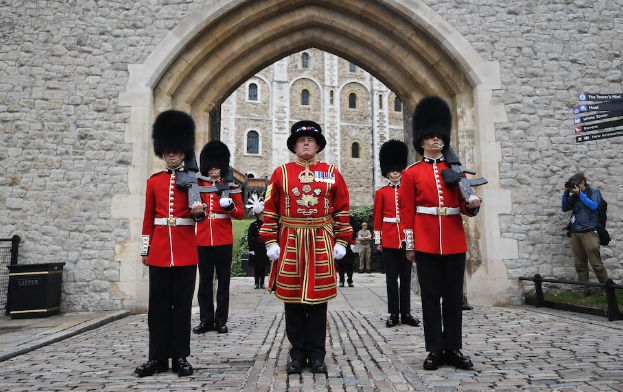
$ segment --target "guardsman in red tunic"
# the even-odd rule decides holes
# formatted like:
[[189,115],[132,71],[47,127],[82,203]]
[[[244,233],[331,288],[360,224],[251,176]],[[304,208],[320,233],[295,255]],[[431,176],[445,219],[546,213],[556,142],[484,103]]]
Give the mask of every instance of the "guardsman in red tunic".
[[[229,175],[230,153],[226,145],[220,141],[215,140],[207,143],[202,150],[200,156],[200,169],[203,177],[198,181],[201,191],[201,198],[206,207],[206,219],[197,226],[197,239],[199,263],[199,278],[198,299],[200,311],[200,324],[192,329],[194,333],[203,333],[214,329],[219,333],[228,333],[227,323],[229,306],[229,293],[233,246],[232,219],[241,220],[244,216],[244,209],[242,201],[240,188],[232,182],[223,180]],[[214,304],[213,285],[215,269],[217,279],[216,310]],[[204,192],[210,187],[212,191]]]
[[[381,173],[390,181],[387,185],[377,190],[375,194],[373,210],[374,244],[381,253],[385,267],[389,317],[386,323],[387,328],[398,325],[400,316],[400,322],[405,325],[418,326],[421,322],[410,314],[411,300],[411,286],[412,262],[406,259],[405,252],[402,242],[404,238],[400,230],[399,190],[401,182],[402,171],[406,168],[408,159],[408,147],[404,142],[397,140],[389,140],[382,145],[379,154]],[[398,284],[400,278],[400,289]]]
[[264,208],[264,223],[260,231],[260,236],[266,245],[268,257],[274,261],[269,282],[269,290],[274,291],[277,297],[285,303],[286,334],[292,346],[290,352],[291,361],[287,366],[287,374],[301,373],[304,366],[309,364],[313,373],[326,373],[327,369],[324,363],[327,315],[327,302],[337,296],[337,281],[335,261],[344,257],[352,235],[352,229],[349,223],[349,192],[341,175],[335,166],[316,160],[316,154],[324,149],[326,142],[319,125],[312,121],[300,121],[293,125],[287,143],[288,149],[297,155],[296,161],[281,166],[273,172],[266,192]]
[[147,182],[141,249],[142,263],[149,267],[149,304],[148,315],[149,337],[149,361],[136,368],[135,373],[139,378],[167,371],[169,367],[168,359],[172,358],[173,371],[180,376],[192,375],[193,369],[186,359],[190,354],[190,338],[191,312],[197,266],[195,223],[206,217],[201,202],[195,202],[190,210],[187,189],[176,187],[176,178],[178,174],[185,171],[184,162],[185,157],[194,157],[195,124],[192,118],[184,112],[168,110],[158,116],[153,126],[154,153],[166,161],[166,169],[151,176]]
[[467,247],[461,214],[472,217],[478,213],[481,199],[473,194],[466,203],[456,185],[450,186],[443,181],[442,170],[450,169],[443,156],[444,146],[449,146],[452,118],[449,106],[443,99],[434,96],[422,99],[415,108],[413,118],[413,141],[415,150],[423,155],[423,159],[404,170],[400,189],[401,213],[401,228],[405,234],[407,260],[416,261],[421,293],[426,350],[430,353],[424,361],[424,370],[434,370],[445,363],[463,369],[471,369],[473,365],[470,359],[461,353],[462,343],[462,291]]

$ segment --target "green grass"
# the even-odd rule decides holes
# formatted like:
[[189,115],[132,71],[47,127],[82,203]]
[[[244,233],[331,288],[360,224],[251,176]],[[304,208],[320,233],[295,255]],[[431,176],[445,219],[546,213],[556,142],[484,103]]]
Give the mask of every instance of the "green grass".
[[[605,290],[587,297],[580,297],[577,293],[569,292],[554,294],[548,294],[544,295],[544,299],[548,301],[567,304],[571,304],[599,309],[607,309],[607,299],[605,296]],[[616,299],[620,309],[623,310],[623,291],[619,290],[615,290]],[[536,298],[534,293],[524,295],[527,298]]]

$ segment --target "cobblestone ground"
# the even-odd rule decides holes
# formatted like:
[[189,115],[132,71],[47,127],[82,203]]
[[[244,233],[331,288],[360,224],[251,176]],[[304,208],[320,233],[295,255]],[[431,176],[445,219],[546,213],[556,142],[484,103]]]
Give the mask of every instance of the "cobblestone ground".
[[170,372],[140,379],[131,374],[136,365],[144,361],[147,350],[147,315],[134,315],[99,328],[3,362],[0,368],[0,389],[29,391],[90,390],[117,391],[133,390],[272,391],[390,391],[431,390],[439,391],[460,390],[485,391],[623,391],[623,345],[620,322],[610,323],[536,312],[529,308],[478,308],[464,315],[464,351],[471,356],[475,364],[475,371],[462,371],[447,367],[429,373],[420,367],[425,356],[422,329],[404,326],[389,329],[384,326],[385,314],[360,311],[330,311],[327,343],[329,375],[313,375],[307,368],[302,375],[287,376],[284,370],[287,361],[288,343],[284,335],[284,320],[281,313],[265,313],[233,314],[229,323],[231,333],[193,335],[191,363],[195,368],[194,376],[181,378]]

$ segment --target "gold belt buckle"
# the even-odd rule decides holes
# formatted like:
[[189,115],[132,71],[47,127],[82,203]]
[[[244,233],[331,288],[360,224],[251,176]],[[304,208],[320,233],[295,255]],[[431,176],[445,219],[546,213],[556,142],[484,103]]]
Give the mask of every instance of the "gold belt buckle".
[[215,213],[209,213],[208,218],[211,219],[215,219]]
[[176,226],[176,218],[169,217],[167,220],[167,225],[170,226]]
[[396,217],[396,223],[400,223],[400,218],[398,217]]
[[437,210],[437,215],[442,216],[448,215],[447,214],[447,208],[445,207],[438,207]]

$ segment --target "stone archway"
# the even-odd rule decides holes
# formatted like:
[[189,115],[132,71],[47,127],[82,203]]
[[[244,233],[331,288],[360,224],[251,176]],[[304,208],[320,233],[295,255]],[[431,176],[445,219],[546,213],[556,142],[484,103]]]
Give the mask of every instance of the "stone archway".
[[[472,238],[471,251],[482,263],[470,278],[479,284],[468,284],[473,302],[487,305],[506,304],[516,288],[507,278],[503,260],[517,258],[517,246],[514,240],[500,238],[499,214],[511,212],[510,192],[499,188],[500,145],[495,142],[494,123],[507,121],[503,106],[491,104],[492,92],[501,84],[499,65],[495,62],[485,62],[463,37],[439,15],[421,1],[367,0],[211,0],[197,8],[166,36],[142,64],[130,65],[127,92],[120,94],[119,105],[132,107],[130,124],[126,128],[126,139],[134,145],[129,178],[130,195],[116,197],[112,204],[113,218],[130,220],[130,241],[116,244],[115,257],[122,262],[120,283],[111,289],[111,296],[127,299],[124,308],[142,309],[148,296],[144,267],[137,260],[142,215],[143,195],[146,178],[152,172],[154,159],[150,145],[150,126],[156,113],[170,107],[190,112],[198,124],[197,146],[207,143],[210,132],[210,112],[247,79],[263,68],[288,55],[310,47],[321,49],[357,63],[398,94],[407,108],[413,108],[420,97],[435,94],[454,102],[455,132],[454,142],[462,160],[489,180],[489,185],[483,188],[482,194],[486,201],[479,217],[469,223],[468,235]],[[289,127],[285,120],[273,124],[273,144],[285,144]]]

